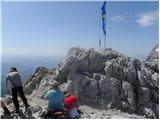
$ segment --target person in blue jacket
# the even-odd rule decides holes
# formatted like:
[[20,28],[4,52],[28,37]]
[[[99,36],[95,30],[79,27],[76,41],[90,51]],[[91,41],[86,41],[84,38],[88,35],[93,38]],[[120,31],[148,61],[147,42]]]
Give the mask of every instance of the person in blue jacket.
[[52,86],[52,88],[46,93],[45,98],[48,99],[48,111],[52,112],[59,111],[63,110],[63,105],[64,93],[60,90],[58,82],[54,81],[56,82],[52,83],[51,82],[48,84]]

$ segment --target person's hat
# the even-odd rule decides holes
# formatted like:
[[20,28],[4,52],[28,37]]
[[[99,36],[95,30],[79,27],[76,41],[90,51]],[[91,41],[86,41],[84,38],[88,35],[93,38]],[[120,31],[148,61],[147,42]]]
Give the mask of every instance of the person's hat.
[[13,67],[11,67],[9,72],[13,72],[17,71],[17,68]]
[[57,81],[49,81],[49,85],[53,88],[58,88],[59,84]]

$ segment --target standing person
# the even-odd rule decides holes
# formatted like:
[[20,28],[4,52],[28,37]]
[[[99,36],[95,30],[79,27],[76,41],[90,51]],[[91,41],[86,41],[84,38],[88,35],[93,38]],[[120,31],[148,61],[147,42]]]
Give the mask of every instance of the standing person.
[[64,108],[67,110],[68,114],[67,116],[72,119],[78,119],[79,117],[78,108],[79,106],[77,97],[73,95],[71,95],[71,92],[67,91],[65,91],[64,94]]
[[44,116],[51,117],[53,114],[54,113],[58,111],[63,111],[63,103],[64,93],[60,90],[58,82],[55,81],[54,83],[49,82],[49,85],[52,86],[51,90],[48,91],[45,96],[45,99],[48,99],[48,113]]
[[12,89],[13,103],[16,109],[17,114],[19,111],[19,103],[17,97],[17,93],[19,93],[19,94],[22,99],[23,103],[24,103],[26,108],[30,107],[29,106],[26,98],[24,94],[22,85],[21,78],[16,68],[14,67],[12,67],[7,75],[6,80],[6,85],[7,93],[9,93],[8,84],[8,82],[9,80],[12,86]]

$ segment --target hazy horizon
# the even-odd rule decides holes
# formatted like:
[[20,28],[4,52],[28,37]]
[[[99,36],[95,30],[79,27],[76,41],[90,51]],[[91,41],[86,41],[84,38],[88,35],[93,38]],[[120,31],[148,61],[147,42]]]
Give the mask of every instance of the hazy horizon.
[[[50,62],[50,60],[59,59],[61,60],[67,55],[68,51],[65,51],[67,52],[62,55],[57,56],[59,55],[56,56],[47,56],[33,55],[29,55],[31,56],[27,55],[23,54],[25,55],[7,55],[9,54],[5,55],[3,54],[2,56],[1,54],[2,62],[6,61],[10,61],[15,60],[13,61],[26,59],[31,60],[36,60],[40,59],[38,60],[46,59],[47,61],[47,58]],[[118,52],[119,52],[129,57],[136,58],[143,60],[146,58],[147,58],[147,57],[152,49],[150,49],[150,51],[148,53],[144,54],[139,53],[135,54],[130,54],[130,53],[128,54],[123,51],[121,51],[114,49],[115,50]],[[156,44],[152,47],[153,48]],[[89,49],[91,48],[86,48]]]

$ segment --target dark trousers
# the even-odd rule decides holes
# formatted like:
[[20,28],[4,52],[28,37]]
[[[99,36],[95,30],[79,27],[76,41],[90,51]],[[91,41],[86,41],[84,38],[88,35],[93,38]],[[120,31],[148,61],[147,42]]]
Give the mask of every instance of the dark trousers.
[[21,86],[17,87],[12,88],[12,92],[13,100],[14,105],[17,111],[19,111],[19,103],[17,97],[17,93],[19,93],[20,97],[21,97],[23,102],[25,105],[26,106],[28,106],[27,100],[25,96],[23,91],[23,87]]

